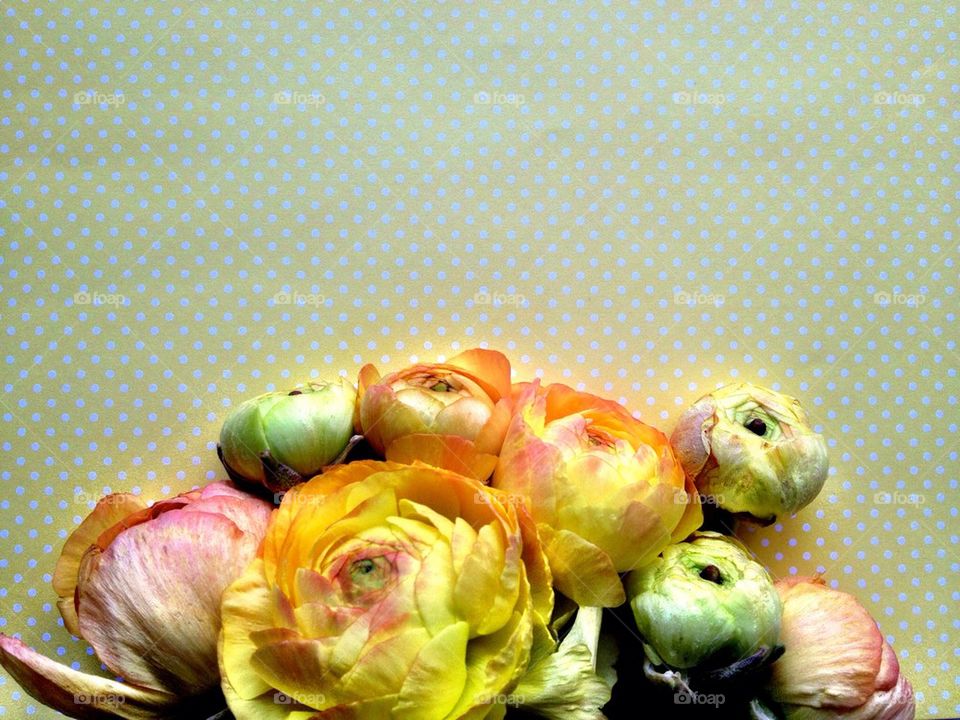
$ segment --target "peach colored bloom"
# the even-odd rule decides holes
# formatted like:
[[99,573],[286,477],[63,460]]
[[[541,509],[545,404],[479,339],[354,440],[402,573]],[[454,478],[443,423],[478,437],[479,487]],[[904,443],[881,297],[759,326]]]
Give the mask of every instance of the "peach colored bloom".
[[896,655],[865,608],[852,595],[829,588],[820,578],[791,578],[775,583],[783,604],[783,611],[780,642],[785,648],[784,654],[773,666],[768,689],[772,699],[780,703],[788,720],[912,720],[916,711],[911,683],[901,673]]
[[407,463],[418,460],[484,481],[488,479],[494,468],[509,418],[511,389],[509,360],[499,352],[483,349],[472,349],[459,354],[444,363],[418,364],[382,377],[373,365],[364,365],[359,374],[359,418],[362,432],[373,448],[388,460]]
[[515,412],[502,447],[492,485],[525,501],[544,539],[557,588],[582,605],[616,606],[626,599],[618,575],[652,561],[669,543],[682,540],[702,524],[702,512],[694,486],[687,480],[664,434],[636,419],[618,403],[557,384],[542,387],[536,382],[520,387]]

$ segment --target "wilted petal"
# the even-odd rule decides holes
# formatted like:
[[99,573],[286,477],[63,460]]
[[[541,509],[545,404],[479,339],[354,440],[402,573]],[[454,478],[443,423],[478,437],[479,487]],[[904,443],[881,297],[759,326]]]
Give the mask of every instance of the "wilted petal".
[[55,568],[53,576],[53,587],[59,598],[57,604],[67,629],[74,635],[79,636],[80,631],[75,604],[75,593],[82,557],[104,531],[122,521],[129,516],[147,507],[146,503],[137,496],[127,493],[118,493],[105,496],[99,501],[92,512],[80,523],[67,539]]
[[138,687],[78,671],[43,656],[31,649],[18,639],[0,634],[0,663],[27,692],[39,701],[71,717],[83,720],[98,720],[118,717],[139,720],[165,717],[180,699],[171,694]]
[[[597,673],[596,651],[599,640],[601,608],[584,607],[580,609],[573,627],[556,652],[533,664],[513,692],[523,707],[539,716],[553,720],[606,720],[600,709],[610,700],[613,686]],[[611,682],[616,682],[616,673],[612,666],[616,654],[609,658],[610,663],[603,671],[610,674]]]
[[85,581],[79,587],[79,620],[81,632],[112,671],[141,686],[187,694],[198,693],[218,684],[216,656],[219,610],[222,592],[254,556],[260,538],[243,532],[223,515],[175,510],[124,531],[103,551],[89,552],[84,561]]

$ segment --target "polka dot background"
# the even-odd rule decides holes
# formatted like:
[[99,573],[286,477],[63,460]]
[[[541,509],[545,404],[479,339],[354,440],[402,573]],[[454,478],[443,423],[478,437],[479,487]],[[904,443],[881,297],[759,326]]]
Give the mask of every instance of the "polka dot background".
[[[830,443],[832,467],[826,491],[800,515],[744,537],[777,575],[824,573],[833,586],[854,593],[875,616],[917,691],[919,718],[960,714],[958,605],[957,280],[957,7],[942,3],[686,2],[431,3],[199,4],[11,3],[0,4],[0,271],[2,328],[2,468],[0,479],[0,628],[75,668],[100,669],[86,644],[68,635],[55,609],[50,575],[63,541],[102,493],[128,489],[153,499],[223,476],[213,449],[221,418],[234,403],[312,377],[352,376],[364,361],[391,368],[482,344],[508,352],[518,379],[537,375],[615,397],[666,432],[695,398],[730,379],[748,379],[799,396]],[[1,674],[0,717],[53,716]]]

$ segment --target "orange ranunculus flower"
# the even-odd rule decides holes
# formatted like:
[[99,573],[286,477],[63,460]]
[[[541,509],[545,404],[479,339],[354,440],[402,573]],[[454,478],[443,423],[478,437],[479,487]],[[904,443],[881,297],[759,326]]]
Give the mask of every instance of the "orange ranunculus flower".
[[508,359],[496,350],[472,349],[459,354],[444,363],[418,364],[382,377],[372,364],[364,365],[359,374],[359,416],[360,430],[376,451],[391,461],[410,463],[417,460],[485,481],[493,471],[510,416],[511,372]]
[[583,605],[617,606],[626,599],[618,575],[652,561],[669,543],[682,540],[702,524],[702,511],[695,488],[686,477],[664,434],[634,418],[622,405],[557,383],[542,388],[537,381],[522,389],[493,476],[492,485],[524,499],[541,532],[557,589]]
[[535,659],[549,656],[556,642],[548,628],[553,602],[550,573],[531,520],[503,494],[456,473],[420,463],[412,465],[373,461],[356,461],[333,469],[287,492],[269,528],[258,557],[223,595],[220,660],[225,696],[237,720],[299,720],[303,718],[501,718],[506,710],[503,702]]
[[121,493],[105,496],[66,541],[52,580],[66,628],[91,644],[101,661],[124,682],[82,672],[44,657],[16,638],[0,635],[0,662],[34,698],[74,718],[207,718],[223,705],[218,695],[217,642],[220,626],[220,601],[223,590],[239,576],[256,554],[274,506],[219,482],[147,506],[137,495]]
[[853,595],[830,588],[820,578],[789,578],[775,583],[783,604],[780,642],[785,648],[784,654],[773,666],[767,690],[773,700],[779,703],[786,719],[791,720],[913,720],[915,713],[915,702],[910,682],[901,674],[895,652],[882,635],[874,619]]

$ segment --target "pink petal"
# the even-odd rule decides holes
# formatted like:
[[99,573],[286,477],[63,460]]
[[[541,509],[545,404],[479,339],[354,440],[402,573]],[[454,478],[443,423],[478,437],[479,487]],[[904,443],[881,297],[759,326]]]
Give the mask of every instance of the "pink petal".
[[20,640],[0,634],[0,663],[27,693],[40,702],[71,717],[83,720],[96,720],[119,717],[137,719],[168,717],[172,706],[180,700],[170,694],[133,686],[78,671],[47,658],[31,649]]
[[174,510],[122,532],[105,551],[88,554],[84,568],[89,578],[79,588],[79,615],[81,632],[112,671],[136,684],[150,688],[194,695],[219,684],[216,654],[221,594],[255,555],[260,538],[243,532],[224,515]]

